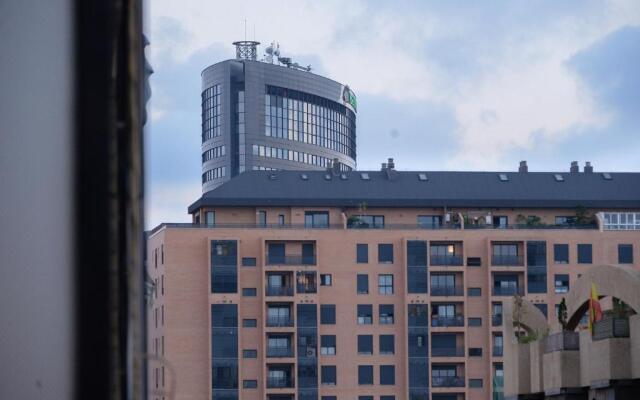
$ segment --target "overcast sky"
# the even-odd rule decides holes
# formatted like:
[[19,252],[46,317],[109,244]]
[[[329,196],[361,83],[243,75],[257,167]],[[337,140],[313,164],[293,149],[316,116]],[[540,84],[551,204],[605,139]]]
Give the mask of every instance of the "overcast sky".
[[155,72],[151,78],[150,122],[146,138],[147,208],[147,228],[163,222],[189,221],[186,208],[201,195],[200,73],[206,66],[235,56],[232,41],[245,39],[244,19],[247,23],[247,39],[259,40],[259,55],[271,41],[279,41],[282,53],[303,65],[311,64],[314,72],[349,85],[358,96],[357,132],[358,170],[375,169],[388,157],[394,157],[399,170],[516,170],[519,160],[528,160],[530,171],[568,170],[570,161],[592,161],[597,171],[640,171],[640,1],[326,1],[268,1],[154,0],[148,2],[147,29],[151,44],[147,52]]

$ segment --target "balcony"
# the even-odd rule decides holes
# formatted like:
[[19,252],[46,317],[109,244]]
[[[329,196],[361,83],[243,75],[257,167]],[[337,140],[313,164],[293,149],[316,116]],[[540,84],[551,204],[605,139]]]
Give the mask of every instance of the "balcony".
[[463,266],[463,257],[456,255],[430,255],[430,266]]
[[268,316],[267,319],[266,323],[267,327],[293,327],[294,323],[293,318],[290,316],[285,316],[280,315],[276,316]]
[[442,377],[432,376],[432,387],[465,387],[465,378],[461,376],[452,376]]
[[267,376],[267,388],[294,388],[294,379],[290,376]]
[[524,266],[524,255],[503,255],[493,254],[492,257],[492,266]]
[[267,347],[267,357],[278,358],[294,357],[294,353],[293,348],[289,347]]
[[314,282],[314,284],[297,284],[296,289],[297,287],[297,293],[300,294],[313,294],[317,293],[317,287]]
[[518,287],[498,287],[494,286],[492,289],[492,295],[495,296],[512,296],[517,294],[520,295],[524,295],[524,292],[522,288]]
[[455,316],[446,317],[434,316],[431,317],[431,327],[460,327],[464,326],[464,316],[460,315]]
[[287,255],[267,254],[267,265],[316,265],[316,255],[303,255],[299,254],[291,255]]
[[266,296],[293,296],[293,287],[289,286],[272,286],[266,285],[265,290]]
[[464,357],[465,355],[464,347],[455,347],[451,348],[431,348],[431,357]]
[[463,296],[463,290],[462,286],[451,286],[435,285],[431,285],[431,296]]
[[495,357],[502,357],[503,355],[503,346],[495,346],[494,348],[493,346],[492,355]]
[[492,326],[496,327],[498,326],[502,326],[503,322],[503,318],[502,314],[497,314],[499,315],[493,315],[491,319],[492,321]]

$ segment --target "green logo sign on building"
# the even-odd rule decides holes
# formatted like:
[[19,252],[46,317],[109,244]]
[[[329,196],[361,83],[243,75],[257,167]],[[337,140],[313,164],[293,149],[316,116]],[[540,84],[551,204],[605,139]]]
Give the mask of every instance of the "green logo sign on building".
[[344,86],[342,97],[344,103],[351,106],[353,110],[357,112],[357,101],[355,93],[348,87],[350,86]]

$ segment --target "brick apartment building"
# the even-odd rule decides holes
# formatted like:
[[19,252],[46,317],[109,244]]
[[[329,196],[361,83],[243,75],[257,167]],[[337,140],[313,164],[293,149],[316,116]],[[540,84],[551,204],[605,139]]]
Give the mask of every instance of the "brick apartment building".
[[640,173],[597,173],[588,165],[581,173],[575,164],[568,173],[528,172],[524,163],[518,172],[400,172],[391,162],[379,171],[248,171],[205,194],[189,208],[193,224],[162,224],[149,233],[147,268],[156,288],[149,309],[148,345],[153,358],[149,368],[150,399],[257,400],[371,400],[474,400],[502,398],[502,302],[519,293],[543,310],[549,321],[555,321],[555,308],[580,274],[597,264],[638,266],[640,242]]

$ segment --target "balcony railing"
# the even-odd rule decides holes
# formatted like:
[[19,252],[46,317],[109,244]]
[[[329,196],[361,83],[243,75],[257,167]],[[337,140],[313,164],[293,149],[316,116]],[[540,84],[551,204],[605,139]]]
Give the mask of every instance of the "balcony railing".
[[455,255],[430,255],[430,265],[435,266],[463,266],[463,257]]
[[501,346],[495,346],[497,347],[493,347],[492,354],[495,357],[502,357],[503,355],[503,347]]
[[465,357],[464,347],[456,347],[452,348],[431,348],[431,357]]
[[266,296],[293,296],[293,287],[289,286],[270,286],[266,285],[265,290]]
[[497,314],[499,315],[493,315],[492,318],[492,326],[502,326],[503,321],[503,317],[502,314]]
[[431,319],[431,327],[460,327],[464,326],[464,318],[461,314],[457,316],[446,317],[432,316]]
[[282,377],[268,376],[267,379],[267,388],[293,388],[294,386],[294,381],[292,377]]
[[431,285],[431,296],[459,296],[463,295],[463,290],[462,286],[451,286]]
[[465,378],[461,376],[456,376],[454,377],[432,377],[432,387],[465,387]]
[[492,289],[492,295],[497,296],[512,296],[517,294],[520,295],[524,295],[524,292],[522,288],[518,287],[495,287],[495,285]]
[[267,265],[316,265],[316,255],[279,255],[267,254]]
[[273,358],[282,357],[293,357],[294,353],[293,348],[289,347],[268,347],[267,350],[267,357],[275,357]]
[[494,254],[492,257],[492,266],[524,266],[524,255],[498,255]]
[[268,316],[267,319],[266,323],[268,327],[292,327],[294,322],[292,317],[290,316]]
[[297,293],[301,294],[310,293],[317,293],[317,287],[318,286],[314,285],[297,284]]

